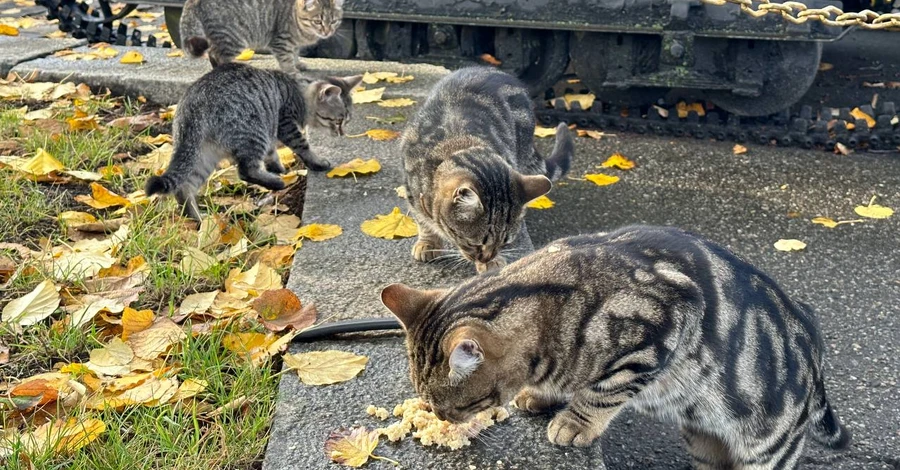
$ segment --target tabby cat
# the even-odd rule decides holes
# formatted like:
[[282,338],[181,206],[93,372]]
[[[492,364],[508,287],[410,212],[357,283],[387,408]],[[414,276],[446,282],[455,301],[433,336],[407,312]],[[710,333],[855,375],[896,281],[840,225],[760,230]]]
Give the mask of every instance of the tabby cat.
[[506,264],[499,252],[518,237],[528,238],[524,222],[524,204],[550,191],[552,179],[558,179],[568,171],[574,152],[574,142],[564,123],[559,125],[552,154],[546,161],[533,146],[535,122],[529,91],[515,78],[494,68],[474,67],[458,70],[439,81],[422,107],[403,133],[401,146],[410,206],[419,227],[419,236],[412,253],[418,261],[432,261],[441,250],[443,239],[453,242],[465,258],[474,262],[479,272]]
[[209,48],[209,57],[213,67],[233,61],[244,49],[269,50],[274,54],[283,71],[290,73],[304,70],[305,66],[297,58],[301,49],[333,35],[342,21],[344,0],[187,0],[184,6],[180,30],[183,49],[193,56],[200,57]]
[[291,148],[310,169],[319,171],[331,168],[331,162],[312,153],[305,134],[307,124],[330,129],[335,135],[343,135],[343,124],[351,118],[351,90],[361,82],[362,76],[337,78],[331,77],[314,81],[303,79],[275,70],[264,70],[241,64],[232,63],[215,68],[190,86],[177,108],[174,124],[175,149],[169,167],[162,176],[151,176],[146,185],[146,194],[173,193],[182,205],[184,214],[195,219],[201,219],[195,193],[211,174],[221,159],[232,159],[237,165],[242,180],[273,190],[285,188],[280,174],[286,172],[276,152],[277,140]]
[[397,283],[382,290],[382,302],[399,318],[406,332],[413,385],[441,419],[460,422],[491,406],[504,405],[513,397],[518,408],[537,413],[565,404],[550,422],[546,432],[551,443],[566,446],[587,446],[597,439],[624,406],[679,425],[697,469],[790,469],[798,466],[808,431],[815,440],[836,450],[847,447],[851,439],[827,400],[823,378],[823,342],[816,317],[808,305],[790,299],[768,276],[720,246],[674,228],[635,226],[605,234],[585,235],[562,239],[498,271],[473,278],[449,290],[419,291]]

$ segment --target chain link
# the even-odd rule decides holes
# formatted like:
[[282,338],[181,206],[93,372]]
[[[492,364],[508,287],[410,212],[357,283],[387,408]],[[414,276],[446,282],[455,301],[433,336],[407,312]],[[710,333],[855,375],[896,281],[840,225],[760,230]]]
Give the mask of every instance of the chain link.
[[842,27],[849,26],[857,26],[863,29],[900,31],[900,13],[879,13],[869,10],[864,10],[860,12],[845,12],[840,8],[830,5],[824,8],[810,8],[804,4],[796,1],[789,1],[782,3],[778,3],[767,0],[756,0],[759,5],[754,9],[753,0],[700,0],[701,3],[720,6],[730,3],[739,5],[742,12],[756,18],[762,17],[770,14],[780,14],[783,19],[794,24],[802,24],[808,21],[818,21],[826,25]]

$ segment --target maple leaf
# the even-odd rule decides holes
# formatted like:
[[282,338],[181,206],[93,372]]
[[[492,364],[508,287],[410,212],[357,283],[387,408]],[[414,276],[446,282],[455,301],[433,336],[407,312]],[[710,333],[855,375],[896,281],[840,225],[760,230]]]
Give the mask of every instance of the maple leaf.
[[1,322],[15,323],[21,326],[28,326],[39,322],[50,316],[59,306],[60,302],[59,287],[55,286],[50,280],[44,280],[26,295],[10,301],[3,309],[0,318]]
[[131,334],[127,341],[136,357],[148,360],[155,359],[168,350],[172,345],[181,341],[187,337],[184,330],[167,317],[160,317],[155,320],[152,325],[145,329]]
[[615,153],[602,163],[601,163],[600,167],[607,168],[612,168],[614,167],[623,170],[629,170],[635,167],[635,163],[619,153]]
[[342,233],[342,229],[339,225],[323,224],[314,223],[299,228],[294,235],[294,240],[306,239],[319,242],[331,239],[338,236]]
[[355,104],[363,104],[376,102],[381,101],[385,89],[386,88],[382,87],[369,90],[359,91],[354,91],[352,95],[352,102]]
[[543,195],[527,203],[525,207],[536,209],[546,209],[551,208],[556,204],[545,195]]
[[584,177],[586,180],[590,181],[599,186],[605,186],[613,184],[619,181],[621,179],[617,176],[613,176],[600,173],[596,174],[585,174]]
[[360,157],[349,162],[339,165],[327,173],[327,178],[344,177],[353,174],[354,176],[357,174],[369,174],[378,172],[381,168],[380,163],[374,159],[370,159],[364,162]]
[[878,219],[885,219],[891,217],[895,211],[891,208],[875,204],[874,205],[875,197],[874,195],[867,206],[858,206],[854,208],[855,213],[863,217]]
[[364,370],[368,361],[368,357],[354,354],[349,352],[333,350],[317,351],[283,356],[285,366],[297,372],[300,379],[305,385],[327,385],[351,380]]
[[278,332],[289,327],[298,331],[302,330],[312,325],[316,320],[317,313],[314,305],[304,306],[294,292],[288,289],[277,289],[263,292],[259,297],[252,302],[253,309],[260,315],[262,324],[271,331]]
[[566,109],[570,109],[571,103],[576,102],[580,105],[582,110],[586,110],[590,109],[594,102],[597,97],[593,94],[566,94],[563,97],[566,105]]
[[90,187],[92,191],[92,196],[82,195],[75,196],[75,200],[88,205],[96,209],[101,209],[120,206],[128,207],[132,204],[129,200],[110,191],[102,185],[98,183],[91,183]]
[[394,460],[372,454],[379,443],[379,433],[358,427],[351,430],[341,429],[331,432],[324,445],[325,452],[332,461],[350,467],[362,467],[370,458],[387,461],[397,466],[401,465]]
[[418,233],[417,226],[414,220],[401,212],[399,207],[395,207],[390,214],[384,215],[376,215],[376,218],[364,221],[361,225],[361,230],[367,235],[378,238],[382,238],[390,240],[398,238],[406,238],[416,236]]
[[738,155],[744,154],[748,151],[747,147],[744,146],[739,144],[735,144],[733,148],[733,154]]
[[487,53],[483,53],[485,54],[481,54],[478,58],[482,61],[489,64],[494,66],[498,66],[502,64],[503,63],[492,55]]
[[396,98],[392,99],[384,100],[376,104],[381,107],[390,108],[395,108],[411,106],[417,103],[416,101],[408,98]]
[[557,131],[555,127],[550,128],[548,127],[536,126],[534,132],[535,137],[544,138],[554,136],[556,135]]
[[254,57],[255,53],[255,51],[251,49],[245,49],[237,56],[236,56],[234,60],[241,61],[248,61]]
[[125,53],[121,59],[119,63],[126,64],[142,64],[144,61],[144,57],[140,52],[131,50]]
[[799,240],[793,239],[781,239],[774,243],[775,248],[780,251],[800,251],[806,248],[807,244]]

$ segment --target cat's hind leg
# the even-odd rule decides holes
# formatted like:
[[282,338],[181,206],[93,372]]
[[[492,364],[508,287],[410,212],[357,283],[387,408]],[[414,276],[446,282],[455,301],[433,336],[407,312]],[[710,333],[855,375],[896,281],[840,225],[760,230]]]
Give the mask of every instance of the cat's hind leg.
[[428,262],[437,258],[443,245],[442,240],[439,236],[429,228],[427,224],[417,223],[418,227],[418,238],[412,249],[412,255],[417,261]]
[[307,67],[298,60],[299,48],[294,45],[291,36],[275,37],[271,43],[272,52],[278,62],[280,67],[285,73],[294,74],[307,70]]
[[[803,425],[783,436],[772,436],[765,442],[760,442],[752,447],[764,449],[758,452],[751,452],[745,453],[735,449],[731,450],[735,470],[793,470],[798,468],[805,444],[807,426]],[[773,440],[781,444],[774,448],[769,444]]]
[[688,451],[692,458],[693,468],[697,470],[731,470],[734,468],[728,448],[722,440],[705,432],[697,431],[686,428],[682,428],[681,432]]
[[287,171],[283,165],[277,152],[273,147],[266,157],[264,161],[266,170],[272,173],[279,174],[285,174]]

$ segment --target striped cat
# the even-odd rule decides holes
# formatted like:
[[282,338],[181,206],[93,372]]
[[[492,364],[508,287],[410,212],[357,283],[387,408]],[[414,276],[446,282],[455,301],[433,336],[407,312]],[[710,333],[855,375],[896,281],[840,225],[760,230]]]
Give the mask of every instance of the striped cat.
[[285,171],[276,152],[277,140],[290,147],[309,169],[320,171],[332,167],[329,161],[314,154],[306,138],[306,125],[330,129],[335,135],[343,135],[343,124],[351,118],[351,90],[361,82],[362,76],[337,78],[333,77],[315,81],[304,79],[275,70],[263,70],[246,65],[233,63],[216,68],[191,85],[178,105],[173,125],[175,148],[170,164],[163,175],[149,177],[145,190],[147,195],[173,193],[182,205],[184,214],[197,220],[202,218],[194,195],[223,158],[236,162],[241,180],[278,191],[285,186],[280,176]]
[[269,50],[274,54],[284,72],[293,73],[306,68],[297,58],[301,49],[333,35],[342,21],[344,0],[187,0],[184,5],[180,30],[182,46],[191,56],[199,57],[209,49],[209,58],[213,67],[233,61],[244,49]]
[[524,204],[550,191],[552,181],[567,173],[574,153],[572,137],[563,123],[558,127],[555,146],[551,156],[545,160],[534,147],[533,136],[535,121],[529,91],[515,78],[494,68],[476,67],[456,71],[438,82],[402,136],[402,153],[411,210],[419,226],[419,236],[412,253],[418,261],[432,261],[442,249],[442,239],[453,242],[467,260],[474,262],[479,272],[506,264],[499,252],[519,236],[528,239],[524,221]]
[[382,290],[382,302],[398,317],[406,330],[412,383],[441,419],[459,422],[488,407],[506,404],[514,395],[517,408],[537,413],[565,404],[550,422],[547,431],[549,441],[562,446],[588,446],[599,437],[624,406],[679,425],[697,469],[796,469],[807,435],[835,450],[849,446],[851,436],[841,425],[826,397],[823,375],[823,345],[818,323],[809,305],[791,300],[768,276],[721,247],[678,229],[636,226],[606,233],[561,239],[498,272],[479,276],[449,290],[419,291],[397,283]]

